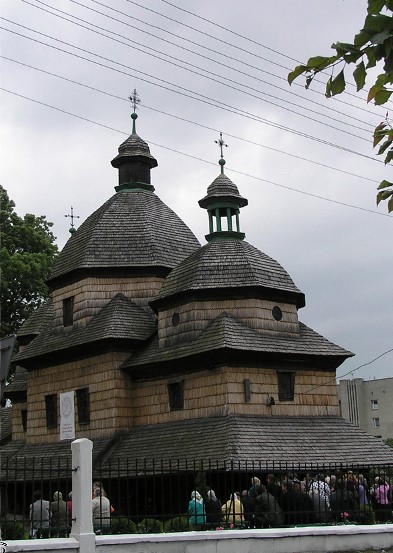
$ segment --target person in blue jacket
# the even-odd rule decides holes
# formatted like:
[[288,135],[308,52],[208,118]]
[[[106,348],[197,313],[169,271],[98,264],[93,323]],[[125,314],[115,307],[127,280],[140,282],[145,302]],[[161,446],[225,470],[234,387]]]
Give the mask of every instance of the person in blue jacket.
[[206,518],[203,499],[198,491],[193,491],[191,494],[191,498],[188,505],[188,513],[190,516],[189,521],[193,525],[195,529],[199,529],[205,525]]

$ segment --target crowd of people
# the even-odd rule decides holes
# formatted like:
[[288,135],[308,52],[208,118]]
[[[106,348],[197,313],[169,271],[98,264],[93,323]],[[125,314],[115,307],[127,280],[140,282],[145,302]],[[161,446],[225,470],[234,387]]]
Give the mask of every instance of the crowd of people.
[[375,477],[370,486],[363,474],[356,475],[350,470],[344,473],[339,471],[329,475],[307,473],[301,480],[295,473],[288,473],[279,482],[274,474],[268,474],[264,483],[255,475],[251,480],[251,488],[232,493],[226,502],[222,503],[211,488],[204,499],[198,491],[193,491],[188,506],[189,522],[197,529],[226,527],[267,528],[295,525],[323,523],[343,523],[347,522],[364,523],[371,518],[366,514],[374,511],[376,522],[382,523],[392,521],[392,492],[386,475],[382,474]]
[[[58,491],[54,492],[52,503],[44,499],[41,490],[36,490],[33,495],[33,502],[30,506],[29,515],[31,523],[30,538],[38,538],[51,536],[64,537],[69,534],[72,523],[72,492],[69,493],[67,502],[63,500],[62,492]],[[110,517],[113,510],[102,484],[94,481],[92,489],[92,520],[95,533],[104,533],[110,529]]]

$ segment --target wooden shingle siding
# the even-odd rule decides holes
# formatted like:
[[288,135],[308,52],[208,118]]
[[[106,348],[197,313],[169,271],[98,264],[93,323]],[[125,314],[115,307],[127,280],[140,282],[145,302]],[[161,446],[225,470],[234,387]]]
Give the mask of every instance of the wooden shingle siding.
[[63,328],[63,300],[69,297],[74,297],[74,326],[85,326],[108,302],[115,294],[119,292],[130,298],[139,306],[151,312],[147,302],[153,297],[157,295],[164,279],[156,276],[147,277],[137,276],[132,277],[114,278],[108,278],[90,277],[64,287],[53,292],[53,301],[54,317],[53,324],[54,328],[58,327]]
[[12,440],[25,440],[26,434],[23,429],[22,422],[22,416],[21,411],[27,409],[27,405],[26,402],[14,403],[12,407]]
[[76,438],[80,437],[95,438],[113,435],[114,430],[128,429],[131,425],[132,406],[131,385],[128,376],[118,369],[127,354],[118,352],[90,358],[29,372],[27,404],[28,414],[28,432],[27,443],[40,443],[59,441],[59,412],[57,429],[47,429],[46,425],[45,406],[44,396],[56,392],[57,394],[82,388],[88,388],[90,399],[90,424],[81,426],[78,422],[77,406],[75,401],[75,422]]
[[[194,340],[207,325],[212,320],[224,312],[251,327],[261,331],[283,336],[299,336],[299,324],[297,310],[295,305],[264,300],[250,299],[189,302],[175,308],[164,310],[158,315],[158,326],[159,348],[168,347]],[[283,312],[283,319],[277,322],[272,315],[272,310],[277,304]],[[174,313],[179,313],[179,322],[175,327],[171,321]]]
[[[133,422],[136,425],[156,424],[178,420],[233,414],[290,416],[313,416],[324,415],[339,416],[339,407],[336,387],[330,372],[304,371],[300,370],[296,373],[294,401],[278,402],[278,387],[277,372],[273,369],[245,369],[241,371],[237,368],[229,367],[222,367],[215,371],[203,371],[184,376],[184,406],[182,410],[170,411],[168,402],[167,379],[134,383]],[[251,386],[251,401],[245,402],[244,385],[244,378],[249,378]],[[270,407],[265,404],[268,397],[275,398],[275,405]],[[320,387],[311,393],[306,392],[316,386]]]

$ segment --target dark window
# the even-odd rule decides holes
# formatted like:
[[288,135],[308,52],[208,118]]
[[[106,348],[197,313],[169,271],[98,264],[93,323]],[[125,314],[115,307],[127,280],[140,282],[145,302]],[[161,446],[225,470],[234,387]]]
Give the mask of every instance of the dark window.
[[245,402],[250,402],[251,400],[251,388],[250,379],[244,379],[244,388],[245,398]]
[[183,395],[184,381],[179,381],[181,382],[168,383],[168,391],[170,411],[183,409],[184,405],[184,393]]
[[45,396],[46,418],[47,428],[57,428],[57,398],[56,394],[52,394],[54,395],[49,395]]
[[78,417],[79,424],[90,424],[90,415],[89,396],[89,392],[88,388],[84,388],[76,390]]
[[278,379],[278,393],[280,401],[293,401],[294,399],[295,375],[295,373],[291,371],[277,371]]
[[177,326],[178,325],[180,321],[180,317],[179,313],[174,313],[172,317],[172,322],[173,326]]
[[63,300],[63,324],[65,327],[68,326],[72,326],[73,324],[73,319],[74,301],[74,297],[70,297]]
[[277,321],[278,321],[282,320],[283,314],[282,316],[282,311],[279,306],[275,306],[274,308],[273,306],[272,312],[273,318]]
[[28,431],[27,430],[27,411],[28,410],[25,409],[21,410],[22,427],[24,432]]

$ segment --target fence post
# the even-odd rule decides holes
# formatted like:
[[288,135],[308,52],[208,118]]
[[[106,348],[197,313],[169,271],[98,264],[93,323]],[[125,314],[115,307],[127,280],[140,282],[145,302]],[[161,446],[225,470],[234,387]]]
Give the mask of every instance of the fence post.
[[93,531],[92,512],[92,456],[93,442],[86,438],[75,439],[71,444],[72,458],[72,523],[71,536],[75,538],[79,541],[79,553],[94,553],[95,549],[95,535]]

